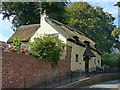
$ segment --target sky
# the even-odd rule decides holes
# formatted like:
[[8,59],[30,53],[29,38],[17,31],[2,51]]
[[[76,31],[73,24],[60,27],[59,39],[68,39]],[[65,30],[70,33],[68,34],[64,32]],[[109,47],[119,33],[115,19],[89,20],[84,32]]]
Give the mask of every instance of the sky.
[[[69,0],[73,2],[86,1],[90,3],[90,5],[91,5],[95,7],[95,6],[99,6],[103,8],[104,11],[109,13],[113,15],[112,16],[116,18],[114,22],[114,24],[118,26],[118,7],[113,5],[115,4],[115,3],[119,1],[120,0],[95,0],[97,1],[91,0]],[[12,22],[12,18],[11,16],[10,20],[2,20],[2,14],[0,14],[0,41],[5,41],[6,42],[12,35],[13,33],[14,35],[14,30],[13,32],[12,27],[11,20]]]

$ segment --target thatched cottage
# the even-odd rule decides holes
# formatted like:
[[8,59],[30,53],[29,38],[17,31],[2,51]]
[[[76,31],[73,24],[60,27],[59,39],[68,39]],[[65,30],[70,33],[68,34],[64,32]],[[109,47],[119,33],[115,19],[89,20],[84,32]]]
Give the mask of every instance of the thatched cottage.
[[29,42],[33,42],[35,37],[37,37],[44,34],[49,34],[59,38],[59,39],[63,41],[64,44],[70,46],[71,48],[71,58],[70,56],[71,62],[71,69],[72,71],[77,70],[89,71],[95,69],[97,67],[101,67],[101,54],[98,49],[97,51],[96,44],[94,41],[87,37],[83,34],[75,29],[61,23],[51,18],[49,18],[45,13],[41,15],[41,17],[40,24],[25,25],[18,27],[18,28],[15,33],[11,36],[7,42],[10,43],[12,43],[12,39],[14,38],[18,38],[22,41],[21,42],[25,43],[25,44]]

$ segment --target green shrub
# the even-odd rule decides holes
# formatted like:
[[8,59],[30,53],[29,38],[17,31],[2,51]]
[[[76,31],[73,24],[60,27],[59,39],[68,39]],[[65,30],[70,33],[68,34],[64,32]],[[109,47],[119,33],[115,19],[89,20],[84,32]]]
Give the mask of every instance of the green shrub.
[[22,43],[21,42],[18,38],[14,38],[13,40],[13,44],[11,45],[15,46],[15,50],[17,51],[18,54],[20,51],[20,47]]
[[109,65],[111,67],[120,67],[119,62],[120,64],[120,53],[111,53],[113,54],[108,53],[104,53],[102,56],[102,65]]
[[45,35],[43,36],[39,36],[41,37],[34,38],[34,42],[32,43],[31,44],[31,49],[33,53],[33,55],[39,58],[41,58],[45,60],[48,60],[51,64],[52,66],[57,65],[60,59],[60,58],[62,55],[63,50],[64,46],[62,43],[63,42],[56,37],[54,37],[50,35]]

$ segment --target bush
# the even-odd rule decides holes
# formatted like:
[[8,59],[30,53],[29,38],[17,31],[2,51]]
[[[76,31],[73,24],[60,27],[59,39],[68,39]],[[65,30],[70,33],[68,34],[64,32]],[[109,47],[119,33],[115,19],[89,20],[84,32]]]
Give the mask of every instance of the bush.
[[18,38],[14,38],[13,41],[13,45],[15,48],[18,54],[20,51],[20,47],[22,43],[21,42]]
[[33,53],[33,55],[39,58],[41,58],[45,60],[48,60],[51,64],[52,66],[57,65],[59,61],[61,56],[62,56],[63,48],[64,47],[61,40],[60,40],[56,37],[54,37],[50,35],[45,35],[40,37],[34,38],[34,42],[32,43],[31,44],[31,49]]
[[120,67],[119,62],[120,64],[120,53],[111,53],[113,54],[108,53],[104,53],[102,56],[102,65],[109,65],[109,67]]

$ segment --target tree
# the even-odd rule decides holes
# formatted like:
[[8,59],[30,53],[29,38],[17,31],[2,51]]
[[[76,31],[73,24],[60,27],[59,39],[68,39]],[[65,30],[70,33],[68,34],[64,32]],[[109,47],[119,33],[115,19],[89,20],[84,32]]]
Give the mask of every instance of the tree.
[[[115,39],[116,37],[116,46],[119,51],[120,51],[120,42],[119,38],[120,32],[120,25],[119,27],[114,29],[112,32],[112,35]],[[120,8],[120,0],[118,3],[117,1],[117,4],[114,5],[119,7],[117,8]],[[120,17],[120,16],[119,15],[119,17]],[[118,19],[119,19],[119,18],[118,17]]]
[[112,36],[116,39],[115,47],[120,51],[120,39],[119,41],[120,37],[119,39],[120,31],[120,27],[117,27],[119,28],[115,28],[112,32]]
[[40,11],[41,13],[45,10],[46,10],[49,16],[59,21],[61,21],[63,17],[64,9],[67,5],[69,3],[65,2],[40,2],[42,3],[34,2],[3,2],[3,11],[2,9],[3,19],[7,18],[8,20],[10,16],[14,16],[13,20],[12,21],[13,27],[17,27],[23,25],[34,24],[38,23],[36,24],[40,23]]
[[120,27],[116,28],[112,31],[112,36],[116,38],[118,38],[118,37],[120,34]]
[[118,2],[116,2],[118,3],[114,5],[120,7],[120,1]]
[[[37,10],[38,6],[37,7],[36,3],[31,3],[25,2],[27,3],[21,2],[3,2],[3,9],[2,13],[3,15],[3,19],[7,18],[8,19],[11,17],[9,16],[14,16],[13,20],[12,21],[13,27],[17,27],[23,25],[31,24],[38,23],[39,22],[39,18],[40,15]],[[38,17],[36,17],[37,15]]]
[[48,60],[51,64],[52,66],[57,65],[59,61],[61,56],[62,56],[63,49],[63,45],[61,40],[60,40],[56,37],[54,37],[50,35],[45,35],[40,37],[34,38],[34,42],[32,43],[31,44],[31,49],[33,53],[33,55],[39,58],[41,58],[45,60]]
[[93,40],[96,41],[97,45],[98,45],[98,49],[99,49],[103,52],[111,52],[110,48],[114,46],[113,45],[115,41],[115,40],[111,35],[111,33],[115,26],[113,24],[114,19],[115,19],[112,15],[108,13],[103,11],[103,8],[97,7],[95,7],[95,8],[91,6],[91,5],[86,2],[76,2],[70,5],[70,6],[66,8],[66,20],[64,22],[72,27],[76,28],[78,30]]

